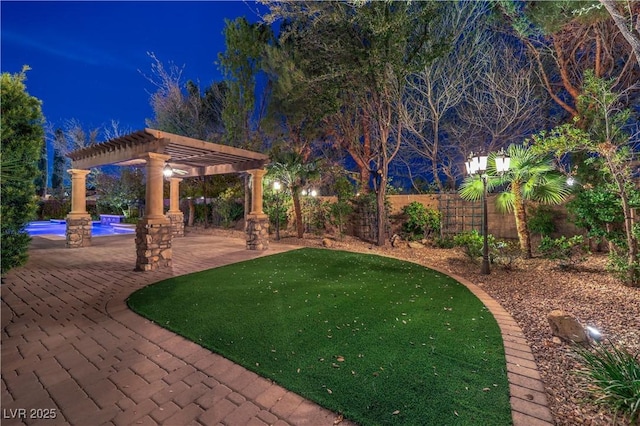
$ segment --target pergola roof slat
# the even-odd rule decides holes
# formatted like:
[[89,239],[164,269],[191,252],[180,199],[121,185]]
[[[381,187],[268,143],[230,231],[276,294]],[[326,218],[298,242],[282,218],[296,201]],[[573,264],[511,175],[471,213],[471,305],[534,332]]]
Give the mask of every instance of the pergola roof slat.
[[187,170],[187,177],[208,174],[230,173],[264,167],[268,161],[268,156],[261,153],[186,137],[152,129],[144,129],[115,139],[76,150],[68,154],[72,160],[74,168],[85,169],[111,164],[127,164],[142,163],[138,159],[144,154],[150,152],[165,154],[172,157],[167,161],[176,167]]

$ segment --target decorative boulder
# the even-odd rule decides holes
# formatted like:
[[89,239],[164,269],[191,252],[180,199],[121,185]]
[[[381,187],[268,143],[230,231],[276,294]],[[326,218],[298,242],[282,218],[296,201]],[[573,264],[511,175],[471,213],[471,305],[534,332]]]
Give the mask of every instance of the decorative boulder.
[[328,238],[323,238],[322,242],[322,246],[328,248],[330,248],[334,246],[334,241]]
[[564,340],[579,343],[589,342],[584,328],[576,318],[560,310],[555,310],[549,313],[548,318],[549,324],[553,335],[559,337]]
[[399,247],[401,242],[402,242],[402,238],[397,234],[394,234],[391,238],[391,244],[393,248]]
[[409,243],[408,241],[408,246],[413,249],[418,249],[425,248],[425,247],[422,243],[415,241],[410,241]]

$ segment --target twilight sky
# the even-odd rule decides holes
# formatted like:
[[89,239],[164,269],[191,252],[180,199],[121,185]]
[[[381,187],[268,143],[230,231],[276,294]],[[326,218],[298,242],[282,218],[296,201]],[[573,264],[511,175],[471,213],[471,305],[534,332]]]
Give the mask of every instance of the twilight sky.
[[167,66],[171,61],[180,67],[184,65],[183,82],[190,80],[199,81],[202,87],[222,79],[217,63],[218,53],[225,50],[223,31],[224,20],[244,15],[251,22],[258,21],[257,6],[253,1],[115,1],[105,2],[83,1],[4,1],[0,2],[1,32],[0,68],[2,72],[18,73],[24,64],[31,66],[26,83],[28,92],[42,101],[45,118],[59,128],[65,120],[76,119],[87,129],[109,124],[113,120],[119,121],[121,128],[135,130],[145,128],[145,119],[153,117],[149,103],[149,93],[154,91],[154,87],[141,73],[150,74],[152,61],[146,53],[151,51]]

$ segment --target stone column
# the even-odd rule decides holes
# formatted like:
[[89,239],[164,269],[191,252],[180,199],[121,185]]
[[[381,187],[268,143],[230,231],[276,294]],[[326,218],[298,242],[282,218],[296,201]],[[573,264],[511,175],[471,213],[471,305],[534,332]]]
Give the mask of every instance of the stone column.
[[170,182],[170,208],[167,215],[171,223],[173,237],[180,237],[184,236],[184,215],[179,206],[179,183],[184,179],[171,177]]
[[145,206],[145,216],[139,220],[136,229],[136,247],[137,255],[135,271],[148,271],[172,266],[172,233],[171,222],[163,213],[163,169],[170,156],[148,152],[139,157],[146,160],[146,183]]
[[86,209],[86,177],[90,172],[89,170],[79,169],[70,169],[66,171],[71,174],[72,184],[71,211],[66,218],[66,248],[76,248],[91,246],[91,232],[92,220]]
[[247,243],[246,248],[249,250],[266,250],[269,246],[269,220],[267,215],[263,211],[263,199],[262,180],[267,171],[263,169],[255,169],[247,171],[252,177],[252,207],[250,212],[247,216]]

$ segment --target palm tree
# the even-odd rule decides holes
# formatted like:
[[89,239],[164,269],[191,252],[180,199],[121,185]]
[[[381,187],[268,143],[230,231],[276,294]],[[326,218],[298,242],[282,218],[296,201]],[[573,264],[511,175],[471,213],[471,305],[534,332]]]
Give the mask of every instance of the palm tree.
[[[487,191],[497,188],[504,188],[495,201],[499,211],[508,212],[514,212],[520,247],[525,258],[531,258],[532,254],[530,234],[527,224],[526,204],[531,201],[543,204],[558,204],[564,201],[570,193],[565,176],[558,172],[555,168],[551,158],[533,153],[531,148],[523,145],[510,145],[507,150],[507,154],[510,158],[510,169],[502,174],[497,174],[495,162],[496,154],[491,154],[488,159],[487,178]],[[460,195],[463,199],[474,201],[481,199],[483,192],[482,180],[477,176],[472,176],[465,179],[459,191]]]
[[304,229],[302,218],[302,212],[300,200],[300,192],[308,181],[315,179],[319,176],[317,162],[306,163],[302,155],[292,151],[285,151],[283,152],[276,152],[273,156],[273,161],[268,168],[268,174],[281,181],[285,190],[291,194],[293,202],[296,223],[297,237],[303,239]]

